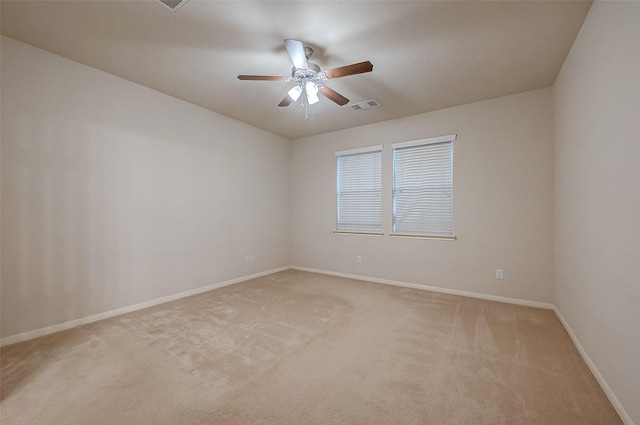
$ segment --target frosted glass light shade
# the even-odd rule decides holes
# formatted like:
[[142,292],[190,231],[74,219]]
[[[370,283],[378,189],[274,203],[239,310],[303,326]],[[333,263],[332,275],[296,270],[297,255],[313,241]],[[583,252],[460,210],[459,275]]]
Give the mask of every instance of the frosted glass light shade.
[[309,80],[306,84],[306,91],[309,104],[313,104],[318,103],[319,99],[317,95],[318,91],[318,88],[316,84],[310,81]]
[[299,86],[294,86],[293,88],[288,91],[288,96],[292,98],[294,100],[292,101],[297,101],[302,92],[302,88]]

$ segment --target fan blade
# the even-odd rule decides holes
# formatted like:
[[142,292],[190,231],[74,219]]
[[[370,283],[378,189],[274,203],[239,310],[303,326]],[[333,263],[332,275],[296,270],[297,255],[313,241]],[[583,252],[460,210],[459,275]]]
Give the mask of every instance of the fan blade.
[[267,81],[286,81],[287,77],[281,76],[273,76],[251,75],[238,75],[237,79],[242,80],[246,80]]
[[304,52],[304,48],[301,42],[296,40],[290,39],[285,39],[284,43],[290,57],[294,65],[297,69],[301,69],[305,70],[308,69],[307,59]]
[[373,69],[373,65],[370,61],[362,62],[333,69],[324,71],[326,75],[329,79],[364,73],[371,72]]
[[278,105],[280,107],[285,107],[290,105],[292,101],[292,98],[288,95],[286,95]]
[[341,95],[332,89],[326,86],[324,86],[318,90],[321,94],[337,104],[341,106],[345,105],[345,104],[349,103],[349,99]]

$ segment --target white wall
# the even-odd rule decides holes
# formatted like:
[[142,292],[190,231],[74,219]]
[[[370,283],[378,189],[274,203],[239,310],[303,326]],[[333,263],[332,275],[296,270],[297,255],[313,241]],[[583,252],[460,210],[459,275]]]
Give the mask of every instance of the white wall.
[[553,301],[608,385],[613,391],[633,422],[640,425],[640,290],[640,2],[595,2],[592,7],[553,88],[555,128],[555,240]]
[[[278,136],[2,36],[2,156],[1,161],[2,205],[2,336],[5,337],[283,266],[289,265],[290,141]],[[246,254],[255,254],[255,263],[245,264]]]
[[[553,227],[552,97],[549,88],[419,115],[296,140],[292,144],[292,264],[297,266],[459,290],[545,302],[551,302]],[[458,136],[454,146],[454,232],[459,239],[453,241],[395,238],[388,236],[391,226],[391,143],[432,137],[454,133]],[[385,236],[334,235],[336,213],[335,186],[335,150],[383,144],[383,215]],[[505,269],[505,280],[495,280],[496,268]],[[356,255],[362,255],[363,263],[356,264]]]
[[[4,337],[278,267],[287,264],[454,289],[547,302],[552,300],[622,406],[625,421],[639,424],[640,360],[640,147],[640,2],[595,2],[554,87],[406,118],[288,142],[277,136],[2,36],[1,257],[1,333]],[[391,214],[391,143],[449,134],[459,134],[455,146],[455,241],[390,238]],[[335,150],[383,144],[385,237],[335,235]],[[495,268],[505,268],[505,281],[494,280]],[[256,254],[256,262],[248,265],[243,261],[246,254]],[[363,264],[356,264],[355,255],[363,256]]]

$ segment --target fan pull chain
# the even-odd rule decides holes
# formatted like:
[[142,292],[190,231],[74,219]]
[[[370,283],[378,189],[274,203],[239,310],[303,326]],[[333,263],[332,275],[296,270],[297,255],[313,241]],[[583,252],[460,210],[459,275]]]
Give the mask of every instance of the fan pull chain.
[[305,110],[305,119],[306,121],[309,117],[308,112],[308,108],[309,104],[306,89],[303,89],[303,102]]

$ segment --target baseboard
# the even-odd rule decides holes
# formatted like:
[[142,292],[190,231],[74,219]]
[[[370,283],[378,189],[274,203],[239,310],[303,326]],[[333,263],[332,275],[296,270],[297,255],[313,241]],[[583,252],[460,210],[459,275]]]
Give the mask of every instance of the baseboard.
[[289,266],[278,268],[213,284],[167,296],[144,302],[121,308],[81,318],[10,336],[0,339],[0,347],[20,342],[87,324],[131,312],[154,306],[212,290],[282,271],[289,269]]
[[415,289],[423,290],[442,293],[456,295],[487,300],[532,307],[548,309],[554,309],[553,304],[541,302],[498,296],[466,291],[431,286],[392,280],[376,278],[367,276],[356,275],[330,271],[296,266],[291,266],[292,269],[335,276],[372,282]]
[[593,375],[609,400],[625,425],[634,425],[634,423],[618,399],[615,394],[599,371],[582,346],[577,337],[559,310],[554,306],[553,310],[572,340],[578,351]]
[[582,346],[566,320],[559,311],[553,304],[484,294],[443,288],[398,281],[370,277],[297,266],[290,266],[291,269],[334,276],[385,284],[409,288],[463,296],[526,306],[549,309],[553,310],[566,330],[580,354],[616,411],[625,425],[635,425],[630,417],[616,396]]
[[217,283],[187,291],[113,310],[45,327],[6,337],[0,339],[0,347],[24,341],[101,320],[139,310],[179,299],[237,283],[286,270],[291,269],[336,276],[415,289],[431,291],[515,304],[548,309],[554,309],[552,304],[477,293],[436,287],[411,283],[329,271],[295,266],[285,266],[274,269]]
[[114,310],[93,315],[7,337],[0,339],[0,347],[20,342],[109,318],[187,297],[267,275],[290,269],[360,280],[396,286],[495,301],[538,308],[553,309],[558,318],[572,340],[578,351],[625,425],[635,425],[630,417],[620,402],[582,346],[571,328],[560,312],[553,304],[478,293],[423,285],[412,283],[344,273],[296,266],[287,266],[237,278],[186,291]]

